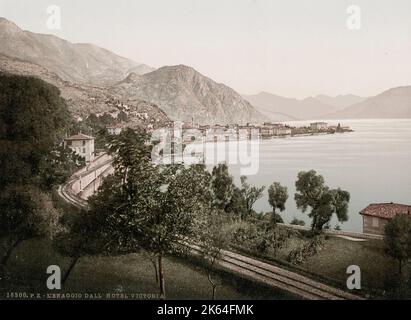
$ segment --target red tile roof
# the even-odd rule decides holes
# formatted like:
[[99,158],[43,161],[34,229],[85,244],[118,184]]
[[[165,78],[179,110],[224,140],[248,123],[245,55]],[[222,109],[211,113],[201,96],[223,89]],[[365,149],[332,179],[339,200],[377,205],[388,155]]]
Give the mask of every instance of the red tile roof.
[[411,216],[411,206],[409,205],[400,204],[394,203],[382,203],[380,204],[371,204],[364,209],[360,211],[360,214],[369,216],[373,216],[382,218],[386,219],[390,219],[399,214],[407,214]]
[[91,140],[95,138],[91,136],[90,136],[80,133],[75,135],[74,135],[67,138],[64,139],[66,140]]

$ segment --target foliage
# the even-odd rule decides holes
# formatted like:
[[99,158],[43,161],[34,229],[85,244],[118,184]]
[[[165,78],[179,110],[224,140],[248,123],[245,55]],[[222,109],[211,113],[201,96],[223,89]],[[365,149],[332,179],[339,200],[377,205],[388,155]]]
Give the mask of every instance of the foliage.
[[287,258],[290,263],[296,264],[300,264],[304,262],[308,258],[318,253],[318,251],[322,249],[324,245],[324,238],[320,235],[318,235],[309,240],[305,240],[301,245],[294,249],[290,251],[288,256]]
[[298,220],[295,216],[292,221],[291,220],[290,224],[293,225],[305,226],[305,221],[299,219]]
[[396,216],[387,223],[385,227],[385,235],[384,240],[387,254],[394,259],[398,261],[399,267],[399,273],[403,272],[402,271],[402,263],[408,260],[411,254],[411,218],[405,214],[401,214]]
[[257,219],[260,220],[267,222],[270,222],[271,224],[284,223],[282,216],[279,214],[274,212],[270,212],[262,213],[261,211],[261,213],[257,215]]
[[[242,176],[240,177],[241,183],[241,191],[244,198],[247,216],[251,216],[251,215],[253,211],[253,206],[255,202],[263,196],[263,193],[265,189],[265,185],[259,188],[254,186],[252,186],[247,182],[247,178],[246,176]],[[244,216],[241,218],[245,218]]]
[[277,182],[273,182],[270,186],[268,190],[268,194],[269,198],[268,199],[269,203],[273,209],[273,223],[276,223],[276,209],[280,210],[281,212],[285,210],[285,204],[288,198],[288,196],[287,187],[285,187],[281,186],[281,184]]
[[[153,146],[149,143],[148,136],[141,132],[136,132],[129,130],[124,130],[121,134],[110,139],[110,150],[114,157],[115,174],[112,178],[105,181],[97,194],[89,199],[91,211],[104,218],[104,236],[110,240],[105,248],[109,252],[135,252],[142,249],[157,256],[158,260],[158,270],[160,282],[160,293],[164,296],[165,292],[162,260],[165,253],[186,251],[187,247],[181,244],[181,240],[194,236],[197,229],[198,218],[204,215],[211,210],[212,195],[210,190],[211,176],[202,164],[185,167],[181,165],[159,166],[151,162],[151,151]],[[100,218],[93,223],[97,225],[102,224]]]
[[0,267],[3,274],[4,268],[13,249],[22,241],[32,238],[42,236],[47,236],[52,237],[56,229],[58,217],[58,213],[53,206],[49,196],[34,186],[30,185],[20,186],[22,185],[8,185],[0,194],[0,236],[6,237],[7,241],[6,246],[6,252],[2,258]]
[[212,178],[211,182],[213,194],[213,204],[217,209],[226,210],[232,198],[234,193],[234,189],[233,178],[229,173],[227,164],[221,163],[212,169]]
[[0,74],[0,190],[8,184],[22,184],[31,183],[38,177],[45,165],[44,161],[46,156],[59,144],[69,123],[69,114],[65,102],[59,95],[59,89],[36,78]]
[[290,234],[284,229],[276,227],[267,227],[264,232],[261,233],[261,236],[256,246],[257,251],[261,254],[265,254],[269,252],[275,255],[277,254],[278,250],[282,248],[288,238]]
[[71,164],[65,162],[68,158],[59,146],[70,121],[68,109],[57,88],[37,78],[0,74],[0,235],[7,237],[7,249],[1,261],[3,268],[12,250],[19,242],[33,237],[44,236],[53,236],[57,228],[58,213],[54,208],[47,192],[56,184],[67,176],[67,167]]
[[220,258],[222,250],[228,249],[232,241],[234,229],[231,221],[226,218],[228,217],[218,210],[212,210],[207,214],[205,216],[204,223],[198,225],[197,241],[201,244],[202,254],[205,259],[208,279],[212,287],[212,299],[215,300],[218,283],[213,277],[213,273],[215,272],[216,261]]
[[273,226],[269,223],[261,223],[257,224],[245,222],[239,225],[238,225],[233,235],[233,243],[246,248],[260,254],[265,254],[270,253],[276,256],[278,250],[282,248],[287,240],[292,236],[292,231],[278,226]]
[[298,179],[296,182],[296,187],[295,200],[298,208],[305,212],[310,208],[312,209],[308,215],[312,218],[312,230],[318,232],[322,230],[323,226],[329,222],[333,214],[336,214],[338,221],[343,222],[347,221],[348,217],[347,213],[350,196],[349,192],[339,189],[331,189],[324,184],[324,179],[321,175],[317,175],[316,171],[313,170],[305,172],[303,171],[298,174]]
[[71,175],[81,167],[85,166],[85,159],[77,154],[69,148],[68,148],[61,145],[54,148],[50,153],[46,155],[40,173],[40,180],[39,182],[42,188],[46,190],[51,190],[54,186],[59,185],[66,181]]
[[233,190],[233,194],[230,201],[226,207],[226,211],[232,213],[238,217],[245,217],[247,216],[247,212],[246,201],[244,197],[243,193],[241,189],[235,186],[234,186]]

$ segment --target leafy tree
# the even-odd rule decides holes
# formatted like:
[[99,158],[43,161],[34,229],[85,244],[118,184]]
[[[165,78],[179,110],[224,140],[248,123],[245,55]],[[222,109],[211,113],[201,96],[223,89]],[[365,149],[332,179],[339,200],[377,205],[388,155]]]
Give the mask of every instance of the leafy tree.
[[333,214],[336,214],[338,221],[343,222],[347,221],[348,217],[347,213],[350,196],[349,192],[339,189],[331,189],[324,184],[324,179],[321,175],[317,175],[316,171],[313,170],[305,172],[303,171],[298,174],[298,178],[296,182],[296,187],[295,200],[298,208],[305,212],[310,208],[312,209],[308,215],[312,218],[312,231],[320,232],[326,224],[330,221]]
[[283,211],[285,210],[285,204],[288,198],[288,196],[287,187],[281,186],[281,184],[277,182],[273,182],[271,186],[269,187],[268,192],[269,200],[268,198],[269,203],[273,209],[273,222],[276,223],[276,209],[280,209],[278,210]]
[[226,217],[217,210],[212,210],[207,214],[205,215],[204,224],[200,223],[198,233],[199,239],[198,239],[201,244],[202,254],[205,259],[208,279],[212,288],[212,300],[216,299],[216,295],[218,284],[217,280],[213,276],[218,259],[221,257],[222,251],[228,249],[233,237],[233,230],[232,225]]
[[259,188],[250,185],[247,181],[247,177],[246,176],[242,176],[240,177],[241,183],[241,187],[242,194],[244,198],[247,216],[251,216],[251,215],[253,211],[253,206],[255,202],[263,196],[263,193],[265,189],[265,185]]
[[226,211],[233,214],[235,216],[241,218],[241,217],[245,217],[247,215],[247,211],[246,202],[243,193],[241,189],[235,186],[234,185],[233,193],[233,197],[232,195],[231,199],[226,208]]
[[229,204],[232,198],[234,193],[234,189],[233,178],[229,173],[227,164],[221,163],[212,169],[212,182],[213,198],[214,206],[219,209],[226,211]]
[[384,240],[386,247],[386,251],[389,256],[398,261],[399,271],[400,275],[402,272],[402,266],[404,262],[407,262],[411,254],[411,221],[410,217],[405,214],[401,214],[396,216],[387,223],[385,227],[385,235]]
[[111,243],[114,241],[110,236],[107,224],[108,219],[111,214],[112,206],[120,206],[123,200],[115,190],[121,186],[115,176],[107,176],[103,182],[104,186],[99,191],[99,196],[93,198],[93,206],[98,207],[98,211],[85,209],[75,210],[73,209],[68,211],[60,218],[59,223],[62,227],[53,239],[53,244],[59,253],[72,259],[62,278],[62,285],[66,282],[81,257],[86,255],[103,254],[112,255],[124,253],[120,249],[114,246],[110,247]]
[[67,107],[64,101],[60,96],[57,88],[37,78],[0,74],[0,190],[4,189],[7,184],[24,184],[29,183],[40,174],[44,158],[60,143],[70,119]]
[[289,235],[288,231],[284,229],[277,226],[270,226],[272,227],[267,227],[260,231],[256,248],[259,254],[266,254],[270,249],[275,256],[280,248],[282,248]]
[[0,194],[0,236],[7,238],[6,245],[6,252],[2,258],[0,264],[3,273],[8,260],[11,255],[13,249],[20,243],[25,240],[36,237],[47,235],[51,237],[57,223],[58,213],[52,205],[51,201],[48,196],[36,187],[29,185],[22,186],[18,185],[9,185]]
[[124,111],[120,111],[117,117],[118,120],[122,122],[126,122],[128,121],[128,117],[126,113]]
[[[151,151],[152,147],[148,142],[148,137],[143,133],[135,133],[131,130],[126,130],[110,141],[110,151],[115,151],[114,158],[115,174],[111,181],[103,184],[99,193],[90,199],[90,207],[93,212],[107,217],[105,222],[107,239],[112,239],[104,249],[113,252],[136,252],[142,249],[155,255],[157,259],[160,295],[165,298],[165,276],[163,259],[166,253],[185,251],[187,247],[181,244],[181,240],[193,236],[196,229],[196,217],[209,211],[211,207],[210,176],[203,165],[194,165],[187,168],[181,165],[165,166],[157,166],[151,162]],[[107,193],[112,195],[107,199]]]
[[78,169],[85,166],[85,159],[77,154],[69,148],[59,145],[52,150],[48,155],[46,155],[42,163],[40,173],[40,186],[45,190],[51,190],[55,186],[63,183]]
[[48,191],[60,178],[58,172],[62,168],[57,168],[61,163],[55,161],[53,151],[57,150],[66,130],[70,123],[69,113],[65,102],[60,96],[57,88],[37,78],[0,74],[0,234],[8,239],[6,252],[1,262],[3,269],[12,251],[21,241],[38,236],[50,235],[56,227],[57,214],[48,196],[42,191]]
[[293,225],[305,226],[305,221],[299,219],[298,220],[295,216],[292,221],[291,220],[290,224]]

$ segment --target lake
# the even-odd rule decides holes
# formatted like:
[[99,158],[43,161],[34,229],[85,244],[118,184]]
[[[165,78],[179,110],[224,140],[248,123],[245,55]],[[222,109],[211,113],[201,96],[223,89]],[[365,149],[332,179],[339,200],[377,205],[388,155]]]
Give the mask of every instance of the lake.
[[[395,120],[347,120],[341,121],[341,125],[350,127],[355,131],[350,133],[297,137],[280,138],[269,140],[261,140],[259,146],[259,152],[253,154],[253,160],[258,161],[259,168],[256,174],[248,176],[250,183],[259,186],[268,186],[275,180],[288,187],[289,198],[286,204],[286,210],[281,214],[285,222],[290,222],[294,217],[304,220],[309,226],[310,218],[296,208],[294,198],[296,177],[299,171],[314,169],[324,177],[326,184],[332,188],[340,187],[350,192],[351,198],[349,209],[349,221],[341,225],[342,229],[348,231],[362,232],[362,219],[358,212],[371,203],[395,202],[407,204],[411,204],[411,120],[407,119]],[[256,202],[254,208],[257,212],[270,210],[266,188],[263,198]],[[240,165],[236,164],[230,164],[230,171],[235,177],[239,185]],[[294,121],[286,123],[295,126],[301,126],[310,123]],[[336,125],[338,121],[330,120],[328,125]],[[332,220],[331,227],[336,225],[338,221]]]

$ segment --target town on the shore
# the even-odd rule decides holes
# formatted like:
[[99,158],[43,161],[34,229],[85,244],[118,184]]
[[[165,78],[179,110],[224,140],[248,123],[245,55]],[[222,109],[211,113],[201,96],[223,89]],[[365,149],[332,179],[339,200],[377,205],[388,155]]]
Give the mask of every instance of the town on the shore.
[[[226,140],[235,136],[239,138],[259,138],[266,139],[280,137],[286,137],[328,134],[350,132],[354,131],[348,126],[343,126],[339,123],[336,125],[330,125],[326,122],[313,122],[308,125],[310,126],[293,126],[282,123],[277,123],[265,122],[262,124],[254,124],[248,123],[244,125],[238,124],[234,124],[220,125],[222,124],[206,125],[198,124],[193,121],[189,122],[179,122],[169,121],[165,123],[164,129],[168,130],[177,128],[183,132],[200,132],[204,137],[208,137],[212,134],[214,140],[222,136]],[[108,134],[119,135],[125,126],[120,123],[118,124],[105,126]],[[147,126],[146,130],[149,134],[155,131],[154,127],[152,126]],[[186,144],[191,141],[185,141]]]

